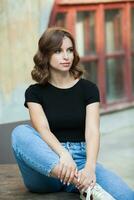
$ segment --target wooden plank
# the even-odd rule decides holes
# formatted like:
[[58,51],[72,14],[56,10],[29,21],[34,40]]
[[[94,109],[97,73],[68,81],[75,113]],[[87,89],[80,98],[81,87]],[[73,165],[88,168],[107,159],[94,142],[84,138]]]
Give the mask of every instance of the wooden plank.
[[24,185],[22,179],[19,174],[19,170],[16,164],[2,164],[4,165],[0,165],[0,199],[5,200],[27,200],[45,200],[43,199],[52,200],[57,200],[61,199],[68,200],[78,200],[79,198],[79,194],[69,193],[63,192],[42,194],[32,193],[28,191],[27,190]]

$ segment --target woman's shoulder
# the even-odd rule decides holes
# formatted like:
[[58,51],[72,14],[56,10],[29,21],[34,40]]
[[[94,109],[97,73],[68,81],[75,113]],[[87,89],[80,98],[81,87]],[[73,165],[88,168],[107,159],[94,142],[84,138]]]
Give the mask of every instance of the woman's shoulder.
[[83,78],[81,80],[84,87],[87,88],[96,88],[97,86],[95,83],[87,79]]
[[26,89],[26,91],[34,91],[32,90],[37,91],[38,91],[42,89],[44,87],[42,85],[38,83],[33,83],[35,84],[30,84]]
[[96,84],[91,81],[86,79],[82,79],[83,85],[83,89],[85,96],[86,105],[96,102],[100,102],[100,97],[98,88]]

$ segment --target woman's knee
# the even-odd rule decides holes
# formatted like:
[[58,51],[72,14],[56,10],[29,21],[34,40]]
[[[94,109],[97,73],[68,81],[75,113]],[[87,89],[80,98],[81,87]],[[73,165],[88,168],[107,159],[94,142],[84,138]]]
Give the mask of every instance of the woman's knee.
[[30,126],[26,124],[21,124],[23,125],[18,125],[18,126],[14,128],[11,134],[12,138],[11,137],[12,142],[12,146],[16,146],[14,145],[18,144],[25,139],[26,139],[26,137],[27,133],[31,130],[29,130]]

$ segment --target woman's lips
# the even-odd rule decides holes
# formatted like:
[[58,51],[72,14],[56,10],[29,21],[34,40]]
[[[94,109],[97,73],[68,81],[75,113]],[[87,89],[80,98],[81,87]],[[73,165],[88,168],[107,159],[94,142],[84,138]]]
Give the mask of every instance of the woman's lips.
[[60,63],[64,66],[66,66],[70,65],[70,62],[65,62],[67,63]]
[[70,62],[63,62],[65,63],[60,63],[63,64],[70,64]]

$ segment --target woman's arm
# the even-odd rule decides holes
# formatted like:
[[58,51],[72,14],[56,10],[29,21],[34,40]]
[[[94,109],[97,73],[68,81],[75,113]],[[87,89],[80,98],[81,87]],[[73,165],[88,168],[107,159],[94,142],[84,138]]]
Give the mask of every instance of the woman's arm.
[[85,133],[85,137],[86,143],[87,153],[86,168],[87,166],[89,170],[95,170],[96,163],[98,155],[100,142],[100,137],[99,126],[100,122],[99,117],[99,103],[97,102],[98,103],[93,103],[88,105],[86,108],[86,116]]
[[41,105],[37,103],[28,102],[27,105],[28,103],[29,112],[31,121],[33,126],[41,136],[43,140],[47,143],[54,152],[59,155],[60,159],[59,165],[58,174],[57,176],[65,183],[70,183],[73,179],[75,175],[76,168],[77,168],[76,164],[73,159],[69,152],[63,147],[59,141],[51,131],[49,125],[47,118],[43,109]]
[[99,148],[100,141],[99,126],[99,103],[97,102],[98,103],[93,103],[88,105],[86,108],[86,117],[85,132],[86,150],[87,157],[85,165],[85,167],[81,170],[79,172],[78,176],[79,184],[76,186],[80,189],[79,190],[83,192],[86,191],[89,186],[92,188],[95,184],[96,183],[96,179],[95,170],[96,164]]

